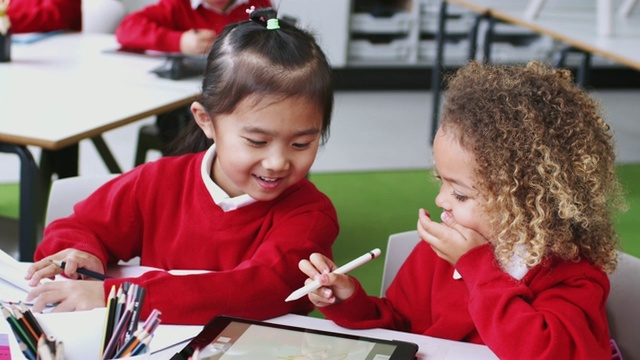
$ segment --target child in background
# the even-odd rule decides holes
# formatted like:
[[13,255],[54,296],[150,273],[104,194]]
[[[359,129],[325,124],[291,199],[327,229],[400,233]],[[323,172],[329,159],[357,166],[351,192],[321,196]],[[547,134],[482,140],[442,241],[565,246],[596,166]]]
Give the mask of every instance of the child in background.
[[296,268],[298,261],[316,251],[331,256],[331,248],[339,230],[336,212],[330,200],[305,178],[315,159],[319,145],[327,139],[333,104],[332,71],[322,51],[310,34],[276,17],[272,8],[253,11],[249,21],[230,25],[219,37],[209,54],[200,100],[191,106],[195,120],[192,149],[216,142],[205,151],[163,158],[140,166],[107,183],[85,200],[76,205],[73,214],[50,224],[35,254],[36,263],[29,268],[27,278],[35,286],[40,280],[62,272],[48,260],[67,261],[63,274],[72,279],[79,278],[76,269],[83,268],[104,273],[108,265],[140,256],[141,264],[166,270],[181,269],[204,270],[208,272],[179,276],[163,271],[150,271],[137,278],[112,278],[105,281],[53,281],[34,287],[27,299],[35,302],[34,311],[41,311],[46,304],[57,304],[53,311],[72,311],[105,306],[108,289],[129,280],[147,289],[141,317],[145,319],[154,308],[162,312],[163,323],[186,324],[204,324],[216,315],[224,314],[262,320],[288,313],[306,314],[314,308],[307,298],[290,304],[283,300],[306,279]]
[[46,32],[60,30],[80,31],[82,27],[81,4],[81,0],[12,0],[9,2],[8,13],[11,23],[11,29],[13,33]]
[[434,141],[435,168],[442,185],[435,204],[443,210],[442,223],[434,222],[423,208],[419,210],[418,233],[422,240],[406,260],[383,298],[368,296],[354,277],[328,273],[336,268],[331,260],[317,253],[299,263],[299,268],[311,278],[318,278],[324,286],[308,296],[328,319],[348,328],[388,328],[459,341],[486,344],[500,359],[606,359],[612,357],[605,305],[609,291],[608,274],[616,268],[618,242],[612,218],[615,210],[624,206],[614,167],[615,152],[612,131],[599,113],[598,104],[572,82],[568,70],[556,70],[535,61],[524,66],[495,66],[472,63],[458,71],[449,83],[441,124]]
[[246,19],[248,9],[252,7],[259,8],[272,7],[271,0],[160,0],[158,4],[148,6],[125,17],[116,30],[116,36],[118,41],[123,47],[168,52],[177,52],[189,55],[199,55],[206,54],[216,38],[226,25]]
[[[247,13],[252,7],[259,8],[272,6],[270,0],[160,0],[158,4],[148,6],[138,11],[127,15],[121,22],[115,32],[118,42],[126,48],[182,53],[188,55],[202,55],[207,53],[219,33],[229,24],[246,19]],[[183,107],[157,116],[156,123],[162,145],[161,151],[163,155],[171,154],[165,150],[186,124],[193,121],[188,107]]]

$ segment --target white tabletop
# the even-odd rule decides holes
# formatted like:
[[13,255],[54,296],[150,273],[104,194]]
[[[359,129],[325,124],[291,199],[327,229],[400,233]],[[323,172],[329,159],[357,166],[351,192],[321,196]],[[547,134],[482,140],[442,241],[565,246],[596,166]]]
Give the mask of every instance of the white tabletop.
[[629,16],[615,16],[610,35],[601,34],[598,28],[598,4],[596,0],[571,1],[546,1],[534,19],[526,15],[526,9],[532,0],[447,0],[447,2],[466,8],[479,13],[487,13],[494,17],[529,29],[540,34],[547,35],[556,40],[588,52],[602,56],[629,67],[640,70],[640,16],[633,14]]
[[[417,344],[419,348],[417,359],[422,360],[462,360],[475,359],[480,360],[489,359],[493,360],[498,358],[486,346],[442,339],[415,334],[383,329],[354,330],[341,327],[328,320],[306,316],[290,314],[268,320],[267,322],[339,333],[357,335],[372,338],[407,341]],[[164,360],[169,359],[187,345],[188,341],[184,341],[175,346],[159,351],[161,344],[157,343],[152,348],[152,354],[151,359],[158,360]],[[176,331],[174,339],[179,340],[188,336],[195,336],[202,327],[195,327],[198,331],[193,331],[194,327],[174,326],[167,329],[162,329],[161,335],[164,342],[164,330],[171,330]],[[158,339],[154,338],[154,342]]]
[[[359,335],[364,337],[407,341],[417,344],[419,348],[417,359],[437,360],[442,359],[496,359],[495,355],[485,346],[436,338],[403,332],[381,329],[354,330],[341,327],[330,321],[313,317],[290,314],[268,320],[268,322],[340,333]],[[101,340],[105,315],[105,308],[93,309],[95,310],[64,313],[35,314],[45,332],[64,342],[66,360],[84,360],[87,354],[98,352]],[[156,331],[150,346],[152,360],[167,360],[186,346],[188,342],[202,330],[202,326],[167,325],[162,323]],[[0,275],[0,300],[15,302],[23,300],[27,293],[4,281]],[[150,268],[134,266],[123,266],[110,269],[109,275],[135,276],[149,270]],[[0,318],[0,333],[10,334],[10,345],[13,359],[22,359],[22,355],[6,321]],[[9,269],[19,273],[31,263],[17,263],[5,255],[0,258],[0,268]],[[63,277],[57,281],[69,281]],[[91,324],[87,326],[79,326],[79,324]]]
[[199,93],[201,79],[196,77],[179,81],[160,78],[150,71],[164,63],[165,59],[109,53],[103,51],[117,49],[114,35],[102,34],[68,33],[53,36],[31,44],[13,44],[12,49],[12,62],[0,64],[0,94],[2,113],[0,125],[0,142],[24,145],[35,145],[46,149],[55,150],[100,134],[106,131],[192,102]]

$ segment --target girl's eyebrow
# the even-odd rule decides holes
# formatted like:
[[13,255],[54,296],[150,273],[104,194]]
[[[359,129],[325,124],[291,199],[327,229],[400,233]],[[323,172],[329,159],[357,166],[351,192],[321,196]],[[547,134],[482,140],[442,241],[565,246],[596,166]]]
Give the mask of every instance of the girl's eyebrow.
[[[273,136],[277,134],[266,129],[260,127],[254,126],[246,126],[241,129],[246,132],[266,135]],[[296,132],[295,131],[294,136],[296,136],[315,135],[321,132],[319,128],[309,128],[311,129],[301,130]]]
[[439,173],[437,173],[437,176],[441,179],[448,182],[473,191],[475,191],[474,187],[466,185],[466,184],[458,180],[443,176]]

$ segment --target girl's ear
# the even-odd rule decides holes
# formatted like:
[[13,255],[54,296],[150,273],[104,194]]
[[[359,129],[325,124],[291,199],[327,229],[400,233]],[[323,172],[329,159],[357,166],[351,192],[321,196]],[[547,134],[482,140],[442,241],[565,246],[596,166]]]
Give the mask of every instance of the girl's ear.
[[191,108],[192,113],[195,120],[198,125],[202,130],[206,136],[208,138],[215,141],[215,131],[212,118],[209,115],[202,104],[196,101],[192,103]]

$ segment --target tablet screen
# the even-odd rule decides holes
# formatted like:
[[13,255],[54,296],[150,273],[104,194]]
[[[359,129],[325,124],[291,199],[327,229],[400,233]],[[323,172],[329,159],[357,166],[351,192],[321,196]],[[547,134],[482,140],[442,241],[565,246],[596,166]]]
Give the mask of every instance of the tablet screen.
[[413,360],[417,351],[417,345],[401,341],[377,339],[262,322],[222,316],[215,318],[179,353],[174,356],[171,360],[187,360],[196,348],[200,349],[200,360],[256,359],[293,360],[318,360],[322,359],[341,360]]

